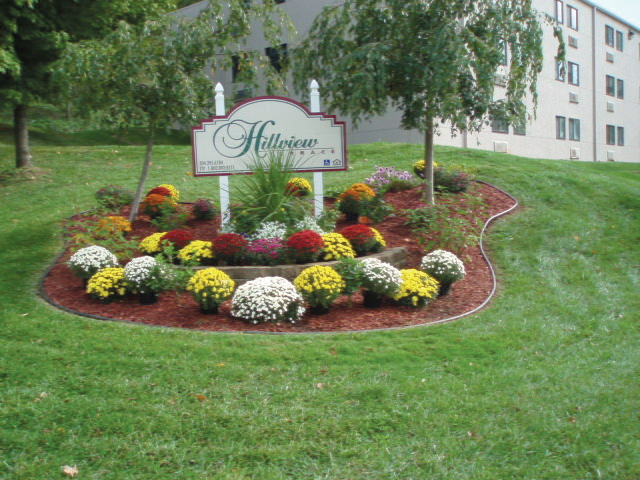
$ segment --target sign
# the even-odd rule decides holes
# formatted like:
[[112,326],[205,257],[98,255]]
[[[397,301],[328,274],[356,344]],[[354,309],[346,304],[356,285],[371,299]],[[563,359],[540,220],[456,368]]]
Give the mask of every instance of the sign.
[[317,172],[346,170],[347,166],[345,122],[337,121],[335,116],[318,113],[311,113],[306,107],[291,99],[280,97],[257,97],[237,106],[226,115],[202,121],[199,127],[192,128],[192,144],[194,171],[194,176],[230,175],[250,173],[252,165],[258,160],[265,158],[269,151],[287,153],[293,156],[296,171]]

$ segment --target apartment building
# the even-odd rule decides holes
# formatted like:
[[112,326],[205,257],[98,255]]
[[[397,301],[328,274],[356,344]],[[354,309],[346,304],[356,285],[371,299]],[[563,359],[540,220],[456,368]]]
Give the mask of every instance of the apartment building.
[[[557,20],[561,27],[566,45],[566,61],[560,62],[556,59],[557,43],[550,26],[545,26],[544,47],[544,68],[538,79],[538,107],[535,117],[525,124],[516,126],[496,121],[479,133],[462,132],[454,136],[446,125],[441,126],[436,140],[437,144],[497,151],[530,157],[590,161],[640,162],[640,29],[588,0],[534,0],[534,7]],[[353,128],[348,119],[348,141],[353,144],[380,141],[422,143],[423,137],[420,132],[399,129],[401,113],[389,110],[384,116],[376,117]],[[308,31],[314,18],[324,6],[334,4],[337,0],[279,0],[280,7],[289,14],[302,38]],[[257,94],[236,83],[234,72],[220,72],[214,80],[222,83],[227,93],[239,101]],[[277,63],[279,55],[266,46],[260,33],[256,32],[249,41],[248,48],[261,49]],[[204,1],[179,10],[176,15],[194,16],[207,5]],[[497,72],[495,94],[498,99],[504,90],[504,72]],[[282,52],[295,47],[294,42],[284,37]],[[291,97],[297,98],[291,88]]]

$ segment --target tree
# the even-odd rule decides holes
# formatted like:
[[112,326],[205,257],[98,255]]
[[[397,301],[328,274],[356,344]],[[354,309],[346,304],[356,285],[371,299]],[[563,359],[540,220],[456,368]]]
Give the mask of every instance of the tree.
[[257,86],[258,70],[264,74],[269,92],[283,87],[283,79],[269,64],[268,59],[259,52],[246,51],[244,47],[254,21],[261,23],[265,38],[271,46],[280,45],[281,34],[287,28],[293,36],[295,32],[287,16],[278,11],[273,0],[248,8],[244,0],[232,0],[224,7],[217,2],[211,4],[194,19],[171,16],[145,23],[140,30],[122,22],[115,31],[103,39],[71,45],[64,60],[58,64],[58,71],[68,83],[73,83],[78,100],[91,109],[101,112],[106,122],[123,127],[134,125],[144,126],[148,133],[146,154],[130,217],[132,222],[137,213],[152,156],[154,134],[157,129],[169,128],[177,122],[183,125],[191,125],[211,113],[213,106],[213,84],[207,71],[211,74],[234,67],[239,71],[238,79],[251,86]]
[[[530,0],[345,0],[342,4],[325,8],[314,21],[308,34],[294,54],[294,74],[297,91],[305,89],[309,78],[321,79],[328,108],[351,115],[355,124],[363,119],[382,114],[391,106],[402,110],[401,128],[424,131],[425,195],[427,202],[433,203],[433,138],[439,124],[447,122],[457,131],[479,131],[490,116],[512,121],[522,121],[527,112],[525,101],[528,94],[535,110],[537,74],[542,70],[542,24],[544,17],[533,9]],[[495,76],[504,59],[508,53],[508,79],[504,98],[494,99]]]
[[25,167],[31,164],[29,151],[27,113],[28,106],[36,101],[50,97],[54,89],[51,80],[51,66],[62,56],[68,41],[100,37],[109,32],[122,19],[137,23],[161,13],[174,4],[174,0],[93,0],[89,2],[80,2],[73,0],[3,0],[0,39],[0,104],[9,105],[13,110],[16,153],[16,168]]

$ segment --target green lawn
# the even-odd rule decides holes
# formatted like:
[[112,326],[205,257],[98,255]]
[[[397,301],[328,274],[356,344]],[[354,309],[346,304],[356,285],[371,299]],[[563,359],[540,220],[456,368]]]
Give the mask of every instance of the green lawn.
[[[61,466],[77,464],[81,478],[118,479],[508,479],[634,479],[640,477],[639,381],[640,339],[640,165],[534,160],[480,151],[437,148],[437,161],[462,163],[477,169],[477,176],[506,190],[520,200],[522,209],[493,226],[486,243],[500,273],[500,291],[489,307],[476,315],[445,325],[375,333],[281,336],[198,333],[91,320],[62,313],[42,301],[36,293],[40,275],[61,248],[60,226],[62,218],[94,206],[93,193],[109,182],[135,188],[144,153],[142,146],[34,146],[32,152],[37,169],[29,175],[10,175],[14,149],[0,145],[0,311],[1,315],[0,428],[0,477],[15,479],[62,478]],[[217,179],[192,177],[189,146],[157,146],[148,184],[175,183],[184,199],[216,196]],[[350,147],[351,172],[326,174],[327,187],[363,180],[377,164],[407,168],[421,156],[419,145],[372,144]]]

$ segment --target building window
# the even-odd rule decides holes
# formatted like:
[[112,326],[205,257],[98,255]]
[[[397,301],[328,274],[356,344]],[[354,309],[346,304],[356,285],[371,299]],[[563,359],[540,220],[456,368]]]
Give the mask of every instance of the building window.
[[507,120],[499,118],[493,118],[491,124],[492,128],[492,132],[499,133],[509,133],[509,124]]
[[618,31],[616,31],[616,44],[615,46],[617,50],[622,51],[623,51],[623,46],[624,36],[622,32]]
[[621,99],[624,99],[624,81],[620,79],[617,79],[617,97]]
[[281,72],[283,67],[286,62],[288,54],[288,48],[287,44],[283,44],[279,47],[274,47],[276,48],[268,47],[265,50],[265,54],[269,59],[272,67],[279,73]]
[[567,23],[569,27],[577,31],[579,29],[578,26],[578,10],[572,6],[568,6],[568,16]]
[[565,80],[565,65],[563,61],[559,60],[556,59],[556,80],[558,80],[564,82]]
[[609,145],[615,145],[616,143],[616,127],[611,125],[607,125],[606,128],[606,143]]
[[624,146],[624,127],[617,127],[617,145],[620,146]]
[[556,116],[556,138],[559,139],[565,140],[566,138],[566,118],[561,116]]
[[559,0],[555,0],[555,17],[557,21],[561,24],[564,23],[564,19],[563,15],[564,5],[563,1]]
[[526,120],[527,119],[523,118],[513,123],[513,134],[515,135],[519,135],[523,136],[526,135]]
[[611,76],[607,75],[606,78],[606,94],[611,96],[615,96],[616,85],[615,78]]
[[611,26],[605,25],[605,39],[606,45],[613,47],[615,46],[614,39],[614,30]]
[[573,85],[579,85],[579,65],[571,62],[568,62],[568,82]]
[[580,141],[580,120],[571,118],[569,120],[569,140]]
[[500,60],[500,64],[506,66],[508,65],[508,47],[507,43],[503,37],[499,41],[499,49],[502,56]]

